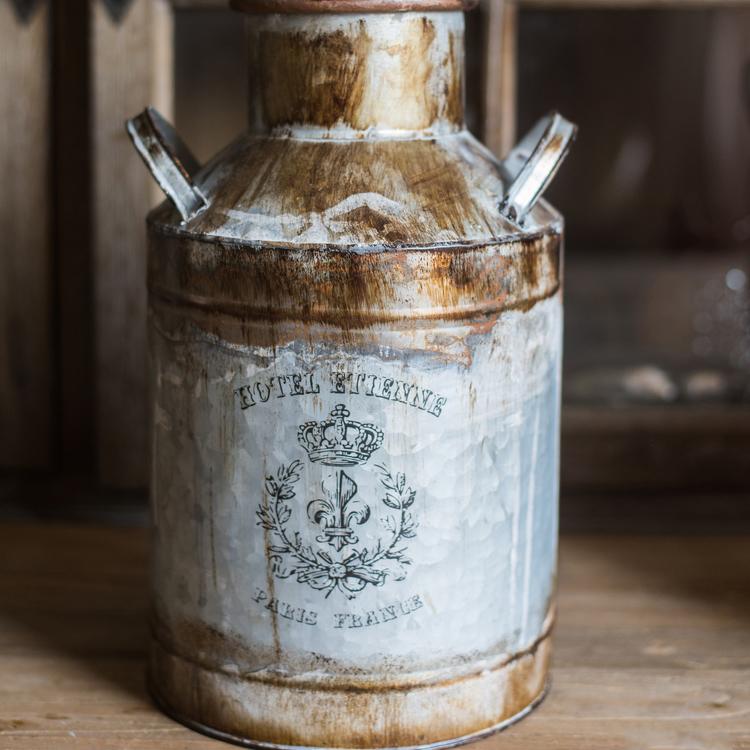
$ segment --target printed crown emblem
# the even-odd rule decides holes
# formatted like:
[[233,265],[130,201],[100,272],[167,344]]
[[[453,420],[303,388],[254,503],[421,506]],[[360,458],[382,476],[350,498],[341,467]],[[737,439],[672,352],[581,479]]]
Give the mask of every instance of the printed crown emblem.
[[383,431],[371,423],[364,424],[353,420],[347,420],[351,413],[340,403],[332,411],[329,417],[319,422],[312,421],[301,425],[298,430],[298,442],[307,452],[311,461],[330,466],[350,466],[366,463],[372,454],[383,444]]

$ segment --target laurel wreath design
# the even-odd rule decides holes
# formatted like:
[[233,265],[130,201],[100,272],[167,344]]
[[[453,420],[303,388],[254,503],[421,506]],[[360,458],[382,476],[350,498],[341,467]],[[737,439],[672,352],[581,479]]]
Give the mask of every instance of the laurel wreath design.
[[299,481],[302,464],[298,459],[287,465],[282,464],[275,475],[266,476],[265,495],[256,513],[258,519],[257,524],[273,534],[273,543],[268,547],[274,575],[283,579],[295,576],[297,581],[324,592],[327,599],[335,589],[352,599],[368,585],[382,586],[390,575],[396,581],[404,580],[412,561],[406,554],[407,549],[405,541],[416,536],[417,523],[410,509],[416,499],[416,491],[407,485],[405,475],[399,472],[394,476],[382,465],[376,465],[384,491],[381,501],[392,513],[388,513],[379,520],[387,532],[385,540],[380,539],[373,549],[355,547],[340,554],[328,550],[318,549],[304,543],[299,532],[288,533],[286,526],[292,515],[292,508],[286,503],[295,497],[294,485]]

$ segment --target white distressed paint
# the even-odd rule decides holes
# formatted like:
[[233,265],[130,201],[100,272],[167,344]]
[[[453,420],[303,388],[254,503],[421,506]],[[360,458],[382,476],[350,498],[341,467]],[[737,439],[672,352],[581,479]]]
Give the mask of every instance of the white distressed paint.
[[[415,198],[412,187],[401,177],[385,170],[374,157],[373,143],[361,139],[350,145],[333,140],[328,144],[331,163],[339,163],[338,149],[348,148],[348,159],[358,158],[360,164],[368,164],[368,190],[355,193],[321,211],[303,210],[290,214],[289,206],[304,206],[308,204],[309,191],[307,178],[278,192],[268,190],[266,173],[249,173],[246,188],[233,194],[233,205],[220,211],[211,205],[194,223],[194,229],[214,238],[271,244],[347,246],[364,251],[375,251],[382,245],[375,236],[363,234],[361,228],[346,217],[354,209],[366,207],[383,221],[408,225],[415,244],[448,244],[470,242],[495,243],[499,237],[506,241],[552,227],[561,228],[559,217],[541,200],[528,216],[522,231],[503,217],[497,207],[506,188],[493,157],[467,130],[435,139],[433,147],[441,152],[441,159],[448,163],[461,165],[466,190],[471,197],[473,216],[463,218],[458,226],[437,226],[433,217]],[[223,194],[232,188],[232,173],[247,170],[246,163],[263,149],[267,139],[259,136],[245,135],[204,167],[196,177],[196,182],[212,202],[223,203]],[[288,138],[295,148],[310,148],[296,139]],[[331,167],[322,163],[318,169],[322,175]],[[362,153],[357,158],[352,149]]]
[[[473,670],[528,648],[541,634],[550,604],[555,560],[550,518],[557,515],[557,456],[560,343],[560,301],[557,295],[525,312],[506,311],[488,335],[477,337],[469,364],[449,362],[434,353],[413,351],[409,332],[402,332],[403,348],[358,349],[356,345],[279,347],[275,350],[224,346],[196,331],[181,340],[154,334],[157,413],[172,417],[155,421],[155,484],[153,489],[157,539],[154,573],[157,613],[167,622],[199,622],[240,639],[248,648],[237,663],[215,665],[224,670],[320,671],[320,658],[332,660],[334,671],[364,670],[367,675]],[[270,499],[264,478],[299,460],[300,475],[285,503],[291,512],[284,526],[289,539],[298,532],[304,545],[342,565],[352,551],[373,550],[390,539],[386,519],[398,515],[382,501],[387,494],[375,465],[383,465],[394,478],[403,472],[406,486],[414,489],[415,536],[399,541],[412,565],[388,559],[373,567],[386,574],[382,581],[346,580],[360,591],[315,589],[306,581],[275,575],[273,556],[285,574],[294,567],[294,556],[288,552],[267,553],[267,544],[281,550],[285,545],[278,534],[260,528],[257,512]],[[383,432],[383,444],[361,466],[333,467],[313,462],[297,437],[299,425],[326,419],[339,403],[347,407],[350,422],[370,423]],[[358,539],[339,550],[319,539],[321,528],[307,512],[310,502],[327,497],[320,483],[330,482],[340,469],[357,485],[356,499],[371,509],[364,524],[349,524]],[[446,399],[438,417],[412,405],[363,393],[332,393],[331,372],[345,372],[398,380],[431,390]],[[296,374],[313,377],[319,393],[261,399],[269,378]],[[314,623],[302,624],[268,611],[271,598],[309,614]],[[242,410],[238,389],[256,386],[256,404]],[[381,611],[396,604],[400,615],[389,620]],[[462,336],[467,332],[458,326],[436,334]],[[515,590],[522,591],[522,608],[512,606]]]
[[[453,63],[463,66],[463,56],[452,56],[452,52],[463,47],[465,21],[463,12],[432,12],[317,14],[269,14],[255,17],[248,27],[252,79],[255,74],[253,50],[261,46],[263,38],[272,35],[303,35],[308,36],[337,34],[349,40],[357,40],[364,35],[368,40],[369,48],[361,75],[364,87],[357,107],[363,118],[372,124],[366,127],[355,127],[343,120],[330,127],[323,127],[307,122],[293,122],[268,130],[263,97],[250,96],[250,123],[252,132],[266,136],[290,136],[296,139],[330,139],[343,140],[369,138],[419,138],[444,136],[460,130],[443,109],[437,112],[435,118],[428,126],[410,127],[409,123],[421,122],[425,99],[442,100],[448,87],[452,85]],[[415,55],[412,45],[423,38],[422,28],[425,23],[430,24],[433,36],[428,47]],[[428,79],[415,88],[415,74],[428,73]],[[314,82],[321,86],[326,81],[319,79]]]
[[[329,129],[294,121],[269,131],[263,97],[254,97],[250,131],[194,175],[211,206],[180,229],[173,210],[162,207],[151,216],[155,259],[152,271],[154,619],[151,665],[154,690],[174,714],[212,732],[263,747],[414,745],[466,740],[523,715],[542,696],[548,660],[556,554],[562,311],[556,252],[547,253],[563,229],[558,215],[540,202],[521,227],[503,217],[499,207],[507,188],[495,158],[448,112],[447,93],[463,63],[448,63],[463,38],[463,15],[456,13],[264,15],[252,21],[251,40],[336,33],[352,41],[363,29],[370,40],[362,99],[350,122],[377,122],[361,129],[341,120]],[[280,249],[318,285],[329,271],[319,254],[334,247],[360,254],[399,251],[397,271],[380,257],[395,299],[374,302],[368,325],[349,328],[299,322],[299,306],[284,288],[257,291],[258,299],[244,299],[245,289],[200,287],[221,264],[231,264],[251,288],[256,276],[254,249]],[[497,286],[486,298],[465,289],[458,268],[447,274],[433,265],[432,248],[451,247],[459,264],[467,243],[473,276]],[[431,23],[436,33],[425,60],[410,59],[409,39],[425,39]],[[455,204],[448,220],[434,209],[436,192]],[[311,297],[310,314],[346,308]],[[433,122],[411,128],[433,106],[421,94],[440,102]],[[255,320],[266,294],[276,322]],[[539,248],[516,240],[549,233]],[[455,297],[435,295],[441,282],[450,283]],[[347,178],[340,191],[337,170],[346,164]],[[275,347],[241,344],[262,337]]]
[[[522,640],[526,640],[528,636],[530,593],[533,557],[532,552],[533,548],[536,472],[532,470],[527,477],[528,488],[525,511],[526,516],[525,533],[525,552],[523,582],[523,596],[521,636]],[[540,440],[541,415],[540,406],[537,405],[531,433],[532,444],[530,462],[531,467],[536,466],[538,461],[538,448]]]

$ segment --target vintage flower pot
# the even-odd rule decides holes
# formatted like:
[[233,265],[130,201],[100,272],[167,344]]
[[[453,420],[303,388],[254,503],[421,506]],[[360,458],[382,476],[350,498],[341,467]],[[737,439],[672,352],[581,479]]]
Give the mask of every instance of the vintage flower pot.
[[150,345],[153,399],[153,599],[150,684],[157,701],[174,717],[211,735],[258,747],[412,748],[462,742],[501,728],[527,713],[544,694],[550,649],[556,559],[561,336],[561,219],[548,205],[537,201],[567,150],[575,128],[556,114],[548,117],[500,164],[464,127],[464,18],[460,0],[235,0],[234,7],[248,14],[252,89],[249,131],[200,168],[168,125],[151,109],[127,123],[131,138],[169,199],[149,216]]

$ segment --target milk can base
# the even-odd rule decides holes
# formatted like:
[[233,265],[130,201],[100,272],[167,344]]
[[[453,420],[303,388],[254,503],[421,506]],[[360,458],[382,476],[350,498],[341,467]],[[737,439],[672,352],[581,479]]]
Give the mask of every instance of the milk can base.
[[[326,748],[369,750],[424,750],[462,745],[498,732],[523,718],[541,703],[548,689],[547,670],[551,640],[547,633],[533,648],[499,667],[462,680],[416,688],[415,693],[427,693],[430,697],[426,716],[403,710],[395,721],[403,733],[403,745],[391,742],[377,743],[377,729],[371,733],[363,725],[355,732],[345,724],[335,727],[307,726],[308,743],[302,735],[299,742],[276,742],[271,738],[253,739],[255,723],[245,728],[244,716],[230,718],[232,702],[245,715],[268,716],[275,712],[288,731],[297,734],[311,714],[313,703],[330,700],[330,693],[311,691],[303,701],[308,703],[307,709],[298,705],[299,693],[294,701],[296,710],[283,709],[285,694],[274,696],[271,702],[247,693],[240,704],[230,698],[233,689],[226,686],[217,690],[214,673],[162,650],[158,644],[153,643],[149,690],[159,708],[172,718],[190,728],[212,737],[241,746],[270,750],[322,750]],[[448,715],[445,706],[451,706],[453,733],[445,725],[433,733],[434,741],[419,742],[429,738],[427,728],[432,729],[431,720],[437,725]],[[211,726],[205,722],[206,700],[213,706]],[[456,691],[455,686],[467,682],[469,690]],[[410,692],[395,691],[407,701]],[[511,686],[523,685],[520,696]],[[211,691],[218,700],[214,702],[209,696]],[[293,720],[292,712],[298,714],[299,721]],[[277,700],[278,710],[272,711]],[[342,715],[334,709],[333,715]],[[495,697],[488,702],[489,694]]]
[[[350,748],[325,748],[294,745],[277,744],[252,740],[232,735],[190,719],[172,710],[170,706],[161,699],[153,685],[149,685],[150,695],[161,711],[172,719],[190,729],[215,739],[239,746],[253,748],[260,750],[354,750]],[[504,730],[523,719],[536,709],[546,698],[550,688],[550,680],[547,679],[541,692],[533,702],[511,717],[489,728],[453,739],[420,745],[402,746],[395,748],[376,748],[370,750],[438,750],[460,746],[481,740]]]

